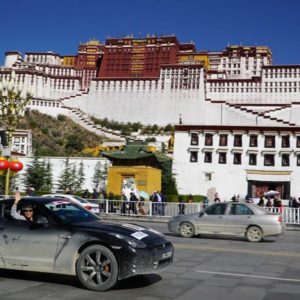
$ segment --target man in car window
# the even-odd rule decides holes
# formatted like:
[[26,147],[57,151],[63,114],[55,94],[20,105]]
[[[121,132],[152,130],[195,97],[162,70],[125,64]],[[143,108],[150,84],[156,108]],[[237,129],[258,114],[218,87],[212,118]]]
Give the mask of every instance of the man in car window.
[[33,208],[31,204],[24,204],[24,206],[22,206],[21,212],[19,211],[17,211],[17,205],[18,203],[21,199],[20,193],[17,191],[16,190],[15,196],[15,200],[11,208],[10,214],[14,219],[21,220],[33,221]]

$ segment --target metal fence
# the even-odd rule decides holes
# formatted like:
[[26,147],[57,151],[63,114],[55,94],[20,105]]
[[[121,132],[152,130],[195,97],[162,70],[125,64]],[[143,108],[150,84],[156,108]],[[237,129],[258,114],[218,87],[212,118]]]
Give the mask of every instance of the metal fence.
[[[137,202],[117,200],[109,200],[89,199],[85,199],[90,202],[99,204],[100,212],[101,214],[114,215],[132,216],[147,217],[169,218],[181,214],[185,214],[198,213],[204,208],[202,203],[186,203],[164,202],[165,203],[148,201],[142,202]],[[269,211],[281,214],[285,223],[290,224],[300,225],[300,208],[295,208],[285,207],[281,208],[275,207],[264,207]],[[0,200],[5,198],[0,196]]]
[[[164,203],[147,201],[143,202],[130,202],[118,200],[96,200],[88,199],[89,201],[99,203],[100,210],[102,214],[113,215],[133,216],[148,217],[154,217],[169,218],[181,214],[185,214],[196,213],[200,212],[203,208],[203,203],[178,203],[170,202]],[[273,207],[265,207],[268,211],[281,214],[283,218],[283,221],[287,224],[300,224],[300,208],[295,208],[285,207],[281,208]]]

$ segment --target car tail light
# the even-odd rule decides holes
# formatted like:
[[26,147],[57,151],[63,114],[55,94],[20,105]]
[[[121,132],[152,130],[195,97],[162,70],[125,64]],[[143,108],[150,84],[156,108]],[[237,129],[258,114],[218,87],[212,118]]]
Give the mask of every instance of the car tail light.
[[283,220],[281,215],[279,215],[278,218],[278,222],[280,222],[280,224]]
[[92,208],[92,206],[86,206],[84,207],[88,210],[91,210]]

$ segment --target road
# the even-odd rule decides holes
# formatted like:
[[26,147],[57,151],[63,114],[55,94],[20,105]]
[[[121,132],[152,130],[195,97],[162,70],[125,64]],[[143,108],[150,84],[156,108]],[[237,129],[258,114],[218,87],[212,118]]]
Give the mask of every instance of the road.
[[73,277],[25,272],[8,271],[0,270],[0,300],[7,300],[27,299],[36,300],[56,299],[61,300],[74,299],[91,299],[112,300],[117,299],[162,300],[177,299],[232,300],[280,300],[284,299],[295,300],[300,298],[300,231],[288,231],[283,235],[277,238],[270,238],[263,242],[257,244],[238,239],[228,239],[201,237],[186,239],[169,233],[164,223],[146,223],[142,222],[139,224],[151,227],[166,234],[175,246],[175,256],[173,265],[163,272],[157,275],[138,276],[121,281],[113,290],[103,293],[86,290],[81,287]]

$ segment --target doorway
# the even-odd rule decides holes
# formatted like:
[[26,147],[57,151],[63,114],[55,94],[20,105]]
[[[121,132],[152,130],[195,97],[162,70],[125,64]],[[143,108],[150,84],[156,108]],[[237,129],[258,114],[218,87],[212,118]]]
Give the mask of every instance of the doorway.
[[248,181],[248,195],[251,197],[260,197],[264,195],[267,191],[271,190],[278,191],[281,199],[288,199],[290,196],[290,182],[274,182],[254,181]]

